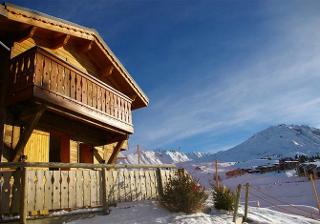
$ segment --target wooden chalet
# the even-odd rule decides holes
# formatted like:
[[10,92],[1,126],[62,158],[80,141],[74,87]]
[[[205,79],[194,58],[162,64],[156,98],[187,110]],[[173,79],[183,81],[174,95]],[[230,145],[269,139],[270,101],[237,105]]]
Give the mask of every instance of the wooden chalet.
[[134,130],[132,123],[132,111],[149,105],[147,97],[101,37],[94,29],[88,28],[35,11],[4,3],[0,8],[0,77],[1,81],[0,118],[0,129],[2,136],[0,144],[0,157],[2,162],[17,162],[23,160],[27,162],[97,163],[114,163],[119,151],[126,149],[128,137]]
[[96,31],[82,26],[38,12],[5,3],[0,6],[0,134],[0,141],[0,223],[5,216],[11,219],[19,217],[21,223],[26,223],[28,219],[49,214],[56,211],[95,208],[108,211],[109,206],[117,202],[156,199],[160,197],[168,181],[178,175],[176,167],[172,165],[127,165],[115,164],[119,151],[127,149],[128,136],[134,132],[131,111],[148,106],[148,99],[143,92]]

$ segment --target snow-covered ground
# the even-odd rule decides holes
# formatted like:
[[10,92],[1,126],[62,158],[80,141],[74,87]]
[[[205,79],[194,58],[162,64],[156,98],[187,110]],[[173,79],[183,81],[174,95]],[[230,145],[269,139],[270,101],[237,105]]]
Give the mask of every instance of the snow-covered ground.
[[[238,184],[250,184],[249,195],[250,206],[268,208],[282,212],[301,215],[312,218],[320,219],[320,218],[317,208],[316,210],[317,205],[313,195],[311,183],[306,177],[297,177],[295,170],[291,170],[279,173],[275,172],[260,174],[259,173],[251,174],[247,173],[236,177],[228,178],[225,176],[225,172],[235,169],[239,167],[244,168],[248,168],[253,167],[258,164],[263,166],[271,161],[265,159],[265,163],[261,160],[253,160],[242,163],[219,163],[218,168],[219,175],[223,184],[234,190]],[[186,163],[179,163],[178,166],[186,168],[191,175],[199,179],[200,183],[210,189],[210,181],[212,184],[214,171],[214,163],[196,163],[188,162]],[[317,189],[320,190],[320,181],[316,180]],[[241,202],[243,203],[244,199],[244,189],[242,192]]]
[[[197,213],[188,215],[183,213],[172,213],[161,207],[156,201],[140,201],[142,202],[119,203],[117,207],[112,209],[111,213],[108,215],[97,215],[93,217],[70,222],[69,224],[83,224],[87,223],[96,224],[149,224],[158,223],[193,224],[232,224],[232,215],[214,210],[208,213]],[[250,208],[249,219],[253,221],[252,223],[271,224],[289,224],[293,223],[300,224],[315,224],[320,222],[310,219],[298,216],[285,214],[265,208]]]
[[[285,171],[280,173],[274,172],[262,174],[246,174],[236,177],[230,178],[226,178],[225,173],[238,167],[245,168],[277,162],[268,160],[252,160],[244,163],[225,162],[218,164],[218,171],[223,184],[233,189],[239,184],[250,183],[249,198],[249,219],[254,223],[262,223],[279,224],[286,223],[311,224],[320,223],[320,218],[312,192],[310,181],[306,178],[297,176],[294,170]],[[203,224],[207,223],[220,224],[232,223],[232,215],[224,212],[220,212],[213,209],[207,213],[198,213],[189,215],[181,213],[172,213],[163,208],[156,201],[143,201],[141,202],[119,203],[117,207],[113,208],[110,215],[97,215],[91,218],[73,221],[69,224],[76,224],[89,223],[93,224],[114,223],[168,223]],[[207,187],[210,194],[210,182],[212,182],[214,170],[214,162],[196,163],[193,161],[187,161],[176,164],[180,167],[186,168],[190,174],[199,179],[200,183]],[[213,208],[212,201],[210,198],[207,203],[208,208]],[[239,213],[243,213],[243,208],[241,205]],[[242,194],[241,203],[243,205],[244,198]],[[316,186],[320,186],[319,180]]]

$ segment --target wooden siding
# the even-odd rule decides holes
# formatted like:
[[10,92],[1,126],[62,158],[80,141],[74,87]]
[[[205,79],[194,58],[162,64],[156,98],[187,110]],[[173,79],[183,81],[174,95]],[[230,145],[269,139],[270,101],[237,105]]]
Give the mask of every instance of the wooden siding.
[[78,154],[79,156],[78,146],[78,142],[76,141],[70,140],[70,163],[78,163],[79,161]]
[[[37,130],[34,130],[31,135],[24,149],[24,153],[27,157],[27,161],[30,162],[49,162],[49,133]],[[12,150],[14,150],[15,147],[19,139],[20,133],[20,127],[9,125],[5,125],[5,143],[8,148]],[[2,158],[2,162],[7,162],[6,158]]]
[[34,130],[32,134],[25,147],[25,153],[24,153],[27,157],[27,161],[30,162],[49,162],[49,141],[50,137],[49,133],[41,131],[35,130]]
[[[39,130],[34,130],[24,150],[25,155],[27,155],[27,162],[49,162],[50,138],[50,134]],[[5,132],[4,137],[6,146],[12,150],[13,150],[17,143],[19,139],[20,133],[20,127],[9,125],[5,125]],[[80,147],[80,143],[74,140],[70,140],[70,163],[77,163],[81,161],[79,157],[80,153],[79,149]],[[100,156],[103,160],[108,161],[112,154],[116,143],[106,145],[97,147],[96,148]],[[93,164],[99,164],[98,160],[93,156]],[[7,162],[6,158],[2,158],[2,162]],[[123,148],[126,148],[126,144]]]

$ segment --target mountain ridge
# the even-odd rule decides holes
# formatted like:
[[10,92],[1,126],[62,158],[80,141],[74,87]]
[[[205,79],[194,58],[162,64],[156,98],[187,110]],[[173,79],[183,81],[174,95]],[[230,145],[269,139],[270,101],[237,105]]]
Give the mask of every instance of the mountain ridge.
[[[293,125],[281,124],[279,125],[271,126],[263,130],[258,132],[250,137],[245,141],[227,150],[215,153],[201,152],[182,152],[178,150],[169,150],[141,151],[141,163],[148,164],[178,163],[191,161],[204,162],[209,162],[215,160],[230,162],[231,161],[245,161],[253,159],[265,158],[278,159],[286,157],[293,157],[296,155],[313,155],[320,154],[320,129],[315,128],[304,125]],[[136,153],[127,153],[127,161],[123,161],[126,163],[133,164],[138,164],[138,157]]]

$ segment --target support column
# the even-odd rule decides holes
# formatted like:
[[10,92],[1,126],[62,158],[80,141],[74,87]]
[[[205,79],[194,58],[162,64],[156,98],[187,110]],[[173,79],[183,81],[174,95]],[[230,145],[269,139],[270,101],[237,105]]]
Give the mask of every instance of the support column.
[[9,50],[2,45],[0,47],[0,161],[1,163],[4,149],[4,125],[6,121],[6,107],[5,103],[8,87],[9,76],[10,58],[10,48]]

